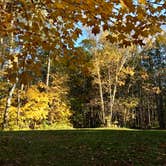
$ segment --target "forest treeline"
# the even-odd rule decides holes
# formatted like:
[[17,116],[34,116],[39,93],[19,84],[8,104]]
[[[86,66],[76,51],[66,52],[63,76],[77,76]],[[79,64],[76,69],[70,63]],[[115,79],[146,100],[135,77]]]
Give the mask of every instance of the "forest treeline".
[[[64,0],[56,2],[47,0],[39,1],[22,0],[14,1],[0,1],[0,100],[0,119],[1,129],[37,129],[77,127],[119,127],[142,128],[166,128],[166,74],[165,70],[166,64],[166,33],[160,28],[165,22],[164,8],[166,3],[150,1],[149,2],[141,1],[111,1],[95,1],[91,0],[84,2],[78,0],[69,2]],[[85,39],[78,44],[77,40],[82,30],[88,27],[88,32]]]

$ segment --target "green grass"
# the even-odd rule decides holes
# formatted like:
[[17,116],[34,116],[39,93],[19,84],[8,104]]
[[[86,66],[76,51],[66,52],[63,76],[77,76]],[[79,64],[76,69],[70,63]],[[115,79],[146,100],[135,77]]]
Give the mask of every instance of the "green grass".
[[158,130],[160,131],[154,131],[118,130],[92,130],[63,130],[41,131],[12,131],[0,132],[0,166],[61,166],[65,165],[70,166],[89,166],[115,166],[133,166],[131,165],[150,166],[152,165],[157,166],[166,166],[166,131]]

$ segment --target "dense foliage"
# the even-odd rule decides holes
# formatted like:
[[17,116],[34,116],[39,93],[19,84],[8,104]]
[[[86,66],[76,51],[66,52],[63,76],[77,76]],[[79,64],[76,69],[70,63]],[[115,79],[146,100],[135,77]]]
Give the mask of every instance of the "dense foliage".
[[[38,128],[62,125],[70,127],[73,125],[74,127],[121,126],[144,128],[157,127],[164,128],[166,123],[165,84],[165,49],[166,51],[165,33],[161,30],[166,20],[165,14],[166,2],[162,0],[127,0],[102,0],[70,0],[0,0],[0,121],[2,129],[25,128]],[[78,39],[85,28],[89,29],[86,39],[79,45]],[[80,46],[75,48],[75,44]]]

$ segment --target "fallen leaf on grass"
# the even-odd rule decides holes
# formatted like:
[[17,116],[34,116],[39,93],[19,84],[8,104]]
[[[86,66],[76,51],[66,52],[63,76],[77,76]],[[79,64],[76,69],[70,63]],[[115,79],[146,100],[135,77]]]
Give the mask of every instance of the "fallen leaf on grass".
[[159,145],[159,148],[163,148],[166,149],[166,144],[164,143],[163,143]]

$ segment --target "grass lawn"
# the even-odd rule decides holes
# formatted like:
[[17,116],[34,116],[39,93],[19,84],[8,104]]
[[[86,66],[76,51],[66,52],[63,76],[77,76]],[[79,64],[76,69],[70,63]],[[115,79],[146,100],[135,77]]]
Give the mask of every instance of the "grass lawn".
[[63,130],[41,131],[12,131],[0,132],[0,166],[61,166],[65,165],[70,166],[86,166],[90,165],[95,166],[131,166],[135,165],[144,166],[152,166],[150,165],[159,166],[166,166],[166,131],[159,130],[159,131],[151,130],[147,131],[125,130],[98,130],[89,129],[85,130]]

